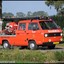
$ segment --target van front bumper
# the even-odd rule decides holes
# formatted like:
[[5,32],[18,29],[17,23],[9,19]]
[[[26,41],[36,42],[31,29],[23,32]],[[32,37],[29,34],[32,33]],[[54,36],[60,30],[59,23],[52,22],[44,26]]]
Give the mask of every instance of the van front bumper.
[[47,42],[43,43],[43,46],[53,45],[60,44],[64,43],[64,41],[59,41],[61,42]]

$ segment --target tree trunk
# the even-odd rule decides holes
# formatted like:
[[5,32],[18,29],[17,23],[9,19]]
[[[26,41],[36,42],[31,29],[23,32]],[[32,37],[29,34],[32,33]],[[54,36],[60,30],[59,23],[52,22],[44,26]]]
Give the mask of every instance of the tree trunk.
[[0,18],[2,18],[2,0],[0,0]]

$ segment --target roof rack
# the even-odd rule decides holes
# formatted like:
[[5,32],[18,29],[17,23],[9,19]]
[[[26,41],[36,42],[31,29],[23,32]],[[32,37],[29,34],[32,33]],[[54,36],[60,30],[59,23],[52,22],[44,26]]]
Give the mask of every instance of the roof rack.
[[45,19],[46,20],[50,18],[47,17],[26,17],[22,18],[2,18],[4,22],[5,21],[15,21],[26,20],[35,20],[33,19],[37,20],[40,20]]

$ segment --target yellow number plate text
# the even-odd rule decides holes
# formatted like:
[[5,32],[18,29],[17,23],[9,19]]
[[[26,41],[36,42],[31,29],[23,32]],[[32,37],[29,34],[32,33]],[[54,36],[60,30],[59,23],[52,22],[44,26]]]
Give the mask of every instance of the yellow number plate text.
[[52,44],[59,44],[59,42],[55,42]]

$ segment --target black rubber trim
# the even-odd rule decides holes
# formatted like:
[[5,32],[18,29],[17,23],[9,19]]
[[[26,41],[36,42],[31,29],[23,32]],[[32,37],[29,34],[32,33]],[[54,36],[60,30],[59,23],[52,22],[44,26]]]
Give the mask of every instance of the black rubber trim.
[[46,42],[42,44],[44,45],[43,46],[53,45],[53,42]]
[[[51,42],[44,42],[42,45],[44,46],[53,45],[55,43]],[[64,41],[60,41],[59,44],[60,44],[64,43]]]

